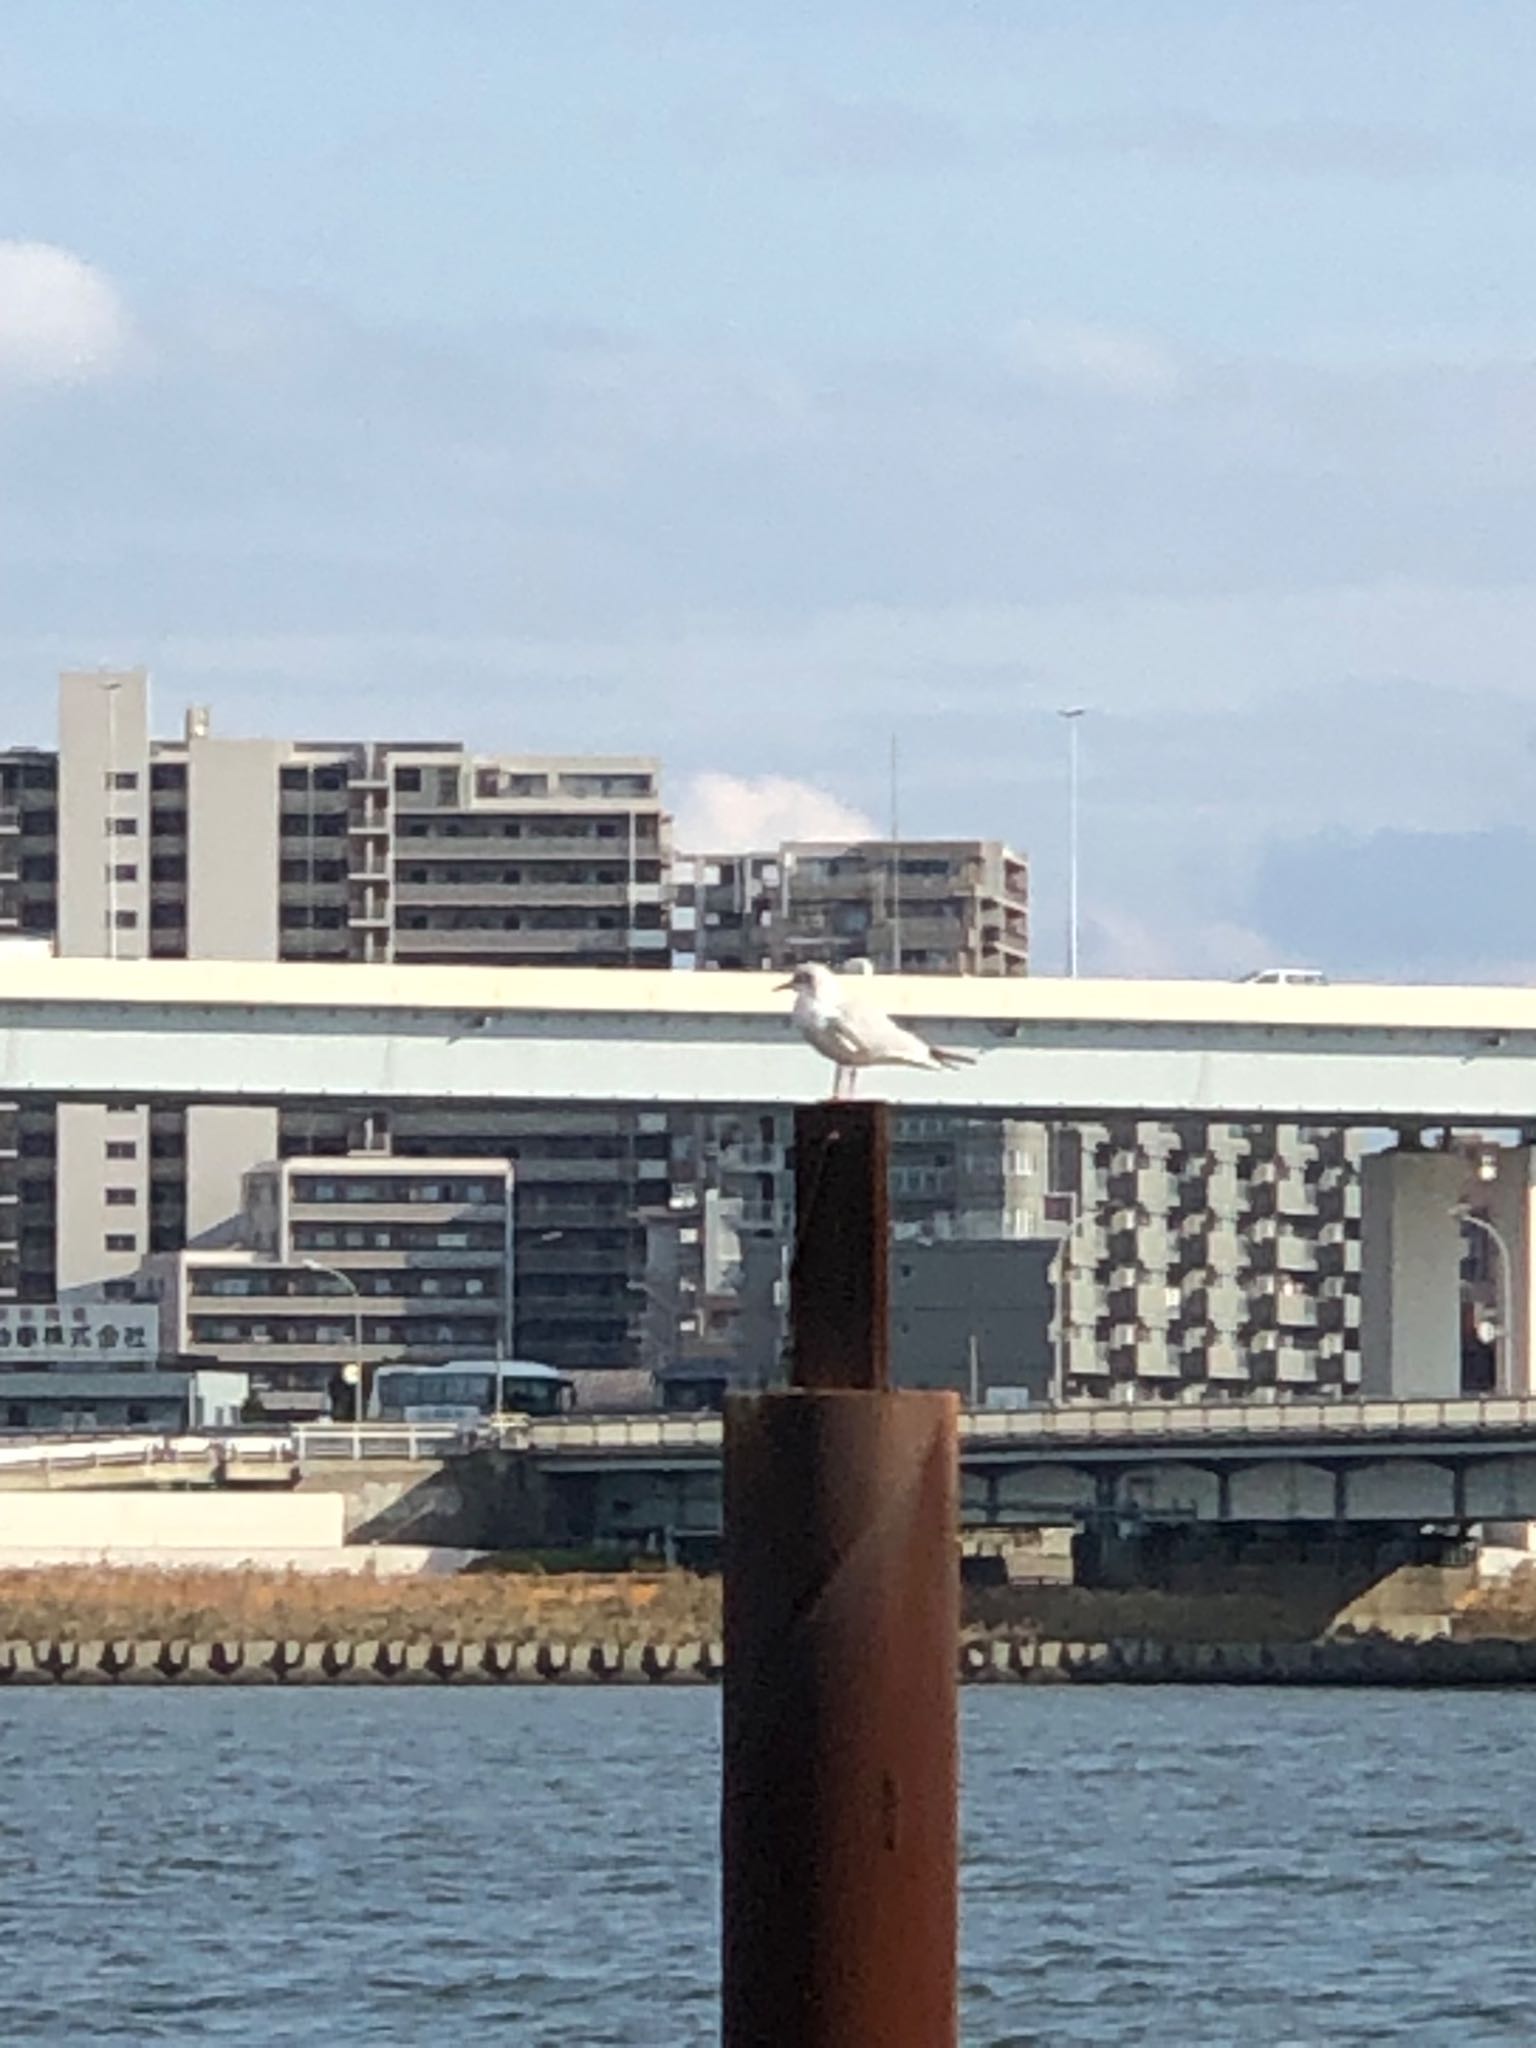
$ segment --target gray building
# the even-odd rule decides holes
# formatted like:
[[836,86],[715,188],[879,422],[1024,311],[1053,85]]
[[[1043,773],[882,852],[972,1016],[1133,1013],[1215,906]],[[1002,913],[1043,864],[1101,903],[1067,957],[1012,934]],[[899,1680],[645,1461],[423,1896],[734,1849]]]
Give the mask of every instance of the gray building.
[[697,855],[679,864],[673,900],[674,949],[699,967],[787,967],[812,959],[838,965],[862,957],[883,971],[1001,975],[1027,973],[1029,945],[1028,867],[1025,858],[998,841],[876,840],[848,842],[786,842],[773,852],[733,855]]
[[1356,1133],[1288,1124],[1244,1126],[1128,1120],[1076,1126],[1059,1139],[1054,1207],[1065,1228],[1059,1261],[1058,1365],[1067,1397],[1201,1399],[1255,1393],[1340,1395],[1357,1389],[1360,1375],[1360,1143]]
[[[847,969],[866,963],[913,973],[1018,974],[1027,972],[1029,899],[1027,861],[1000,842],[978,840],[794,842],[757,854],[689,856],[676,861],[672,899],[674,958],[698,969],[786,970],[809,958]],[[1021,1240],[1045,1229],[1049,1147],[1043,1126],[1023,1119],[969,1118],[925,1112],[898,1116],[892,1134],[891,1205],[899,1242]],[[783,1247],[792,1235],[791,1119],[785,1112],[747,1108],[675,1120],[674,1187],[699,1210],[712,1192],[723,1197],[737,1231]],[[670,1248],[667,1264],[650,1271],[650,1298],[672,1298],[679,1317],[704,1323],[716,1353],[749,1344],[754,1360],[768,1351],[761,1287],[716,1294],[687,1255],[703,1236]]]
[[1033,1403],[1049,1399],[1052,1383],[1053,1268],[1057,1250],[1055,1239],[898,1243],[892,1250],[890,1277],[892,1375],[898,1385],[955,1390],[976,1406],[1001,1392]]
[[[0,759],[0,936],[55,933],[60,953],[89,956],[612,966],[668,964],[669,827],[654,761],[629,757],[481,755],[451,743],[218,739],[205,709],[191,711],[179,739],[153,739],[144,671],[70,673],[60,680],[59,751],[16,750]],[[559,1365],[625,1365],[640,1342],[631,1283],[644,1268],[643,1207],[665,1197],[671,1157],[667,1118],[636,1109],[505,1111],[474,1117],[422,1108],[391,1116],[362,1103],[323,1112],[203,1106],[183,1112],[83,1105],[0,1114],[0,1195],[9,1176],[17,1199],[0,1205],[0,1296],[132,1295],[145,1258],[218,1242],[241,1210],[245,1174],[265,1161],[301,1158],[473,1159],[516,1168],[518,1224],[528,1243],[514,1338],[517,1351]]]

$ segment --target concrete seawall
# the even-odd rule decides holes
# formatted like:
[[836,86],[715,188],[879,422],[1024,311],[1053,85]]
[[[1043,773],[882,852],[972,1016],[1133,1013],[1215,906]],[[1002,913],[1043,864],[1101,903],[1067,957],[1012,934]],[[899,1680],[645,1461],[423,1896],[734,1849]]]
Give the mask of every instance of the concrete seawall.
[[[0,1642],[0,1684],[118,1686],[287,1685],[706,1685],[719,1681],[724,1661],[717,1641],[628,1643],[549,1638],[536,1641],[410,1643],[383,1641],[92,1641]],[[1414,1642],[1370,1638],[1294,1643],[1171,1644],[1130,1641],[1099,1643],[1048,1642],[991,1636],[965,1638],[958,1648],[960,1677],[964,1683],[1016,1685],[1071,1684],[1432,1687],[1536,1686],[1536,1643],[1496,1639]]]

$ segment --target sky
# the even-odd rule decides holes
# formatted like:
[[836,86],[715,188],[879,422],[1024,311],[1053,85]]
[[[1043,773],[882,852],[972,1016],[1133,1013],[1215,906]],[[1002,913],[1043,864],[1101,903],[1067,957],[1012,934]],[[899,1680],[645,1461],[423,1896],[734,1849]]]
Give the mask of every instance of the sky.
[[1536,13],[1522,0],[1094,0],[837,0],[162,0],[9,0],[0,14],[0,735],[47,743],[60,666],[146,662],[162,731],[206,701],[221,732],[464,738],[487,749],[654,753],[690,848],[887,827],[893,798],[904,833],[1006,837],[1032,857],[1036,968],[1061,969],[1067,827],[1065,707],[1081,706],[1084,971],[1220,975],[1300,963],[1353,979],[1536,977],[1536,243]]

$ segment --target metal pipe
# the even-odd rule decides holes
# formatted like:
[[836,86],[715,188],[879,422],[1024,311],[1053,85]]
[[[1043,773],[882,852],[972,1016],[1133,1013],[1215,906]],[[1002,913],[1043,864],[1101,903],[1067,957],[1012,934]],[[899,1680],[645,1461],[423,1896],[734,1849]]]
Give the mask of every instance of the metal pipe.
[[956,1672],[958,1632],[956,1397],[950,1393],[814,1391],[731,1397],[726,1432],[723,1772],[723,2048],[947,2048],[956,2041]]
[[887,1389],[888,1111],[879,1103],[839,1103],[796,1112],[797,1241],[790,1288],[794,1383],[788,1391],[730,1398],[725,1411],[722,2048],[952,2048],[956,2040],[956,1653],[958,1629],[957,1396]]

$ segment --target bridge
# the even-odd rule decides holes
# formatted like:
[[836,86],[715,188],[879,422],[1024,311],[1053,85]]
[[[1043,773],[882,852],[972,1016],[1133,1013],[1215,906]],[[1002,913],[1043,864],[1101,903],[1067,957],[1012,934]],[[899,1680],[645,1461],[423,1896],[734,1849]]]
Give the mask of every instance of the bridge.
[[[826,1094],[827,1068],[789,1029],[787,1001],[768,974],[31,959],[6,962],[0,994],[0,1096],[229,1104],[316,1101],[796,1103]],[[879,1092],[896,1103],[1053,1116],[1117,1113],[1404,1124],[1522,1125],[1536,1119],[1536,991],[1505,988],[1322,986],[877,976],[872,997],[931,1036],[985,1056],[960,1073],[882,1072]]]
[[[1269,1532],[1368,1540],[1384,1532],[1462,1531],[1475,1524],[1536,1520],[1536,1399],[1204,1405],[1200,1407],[1082,1405],[1022,1412],[968,1411],[960,1421],[962,1523],[973,1529],[1064,1527],[1132,1535]],[[289,1485],[344,1493],[355,1538],[393,1541],[412,1524],[475,1521],[482,1544],[711,1541],[720,1531],[721,1418],[646,1414],[510,1419],[494,1426],[390,1424],[304,1426],[286,1433],[58,1437],[0,1445],[0,1489]]]
[[[1480,1522],[1536,1519],[1536,1399],[1445,1400],[1134,1407],[1088,1406],[1010,1413],[970,1410],[961,1420],[962,1516],[970,1525],[1034,1527],[1100,1521],[1163,1525],[1464,1526]],[[514,1426],[509,1440],[527,1448],[578,1540],[663,1530],[703,1534],[718,1529],[721,1426],[716,1416],[565,1418]]]

